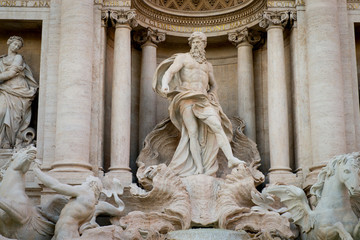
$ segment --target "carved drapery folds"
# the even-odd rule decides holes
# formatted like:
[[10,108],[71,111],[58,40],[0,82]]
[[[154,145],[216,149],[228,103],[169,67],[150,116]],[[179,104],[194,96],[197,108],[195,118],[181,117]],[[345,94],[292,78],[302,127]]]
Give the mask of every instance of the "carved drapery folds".
[[136,27],[138,24],[135,18],[136,16],[135,10],[124,10],[122,9],[117,11],[111,10],[110,13],[110,19],[113,26],[128,24],[131,28]]
[[245,43],[253,45],[257,43],[261,40],[261,36],[252,30],[245,27],[244,29],[238,30],[234,32],[230,32],[228,35],[228,40],[234,44],[234,45],[238,46],[241,44]]
[[289,18],[289,14],[288,11],[264,11],[262,20],[259,24],[260,27],[264,28],[268,28],[274,26],[280,26],[285,27],[285,26],[288,22]]

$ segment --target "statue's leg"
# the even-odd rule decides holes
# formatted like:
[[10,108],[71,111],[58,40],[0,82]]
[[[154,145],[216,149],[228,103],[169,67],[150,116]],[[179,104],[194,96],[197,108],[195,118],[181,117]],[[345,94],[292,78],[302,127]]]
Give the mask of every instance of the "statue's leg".
[[[23,215],[17,210],[19,209],[15,209],[12,205],[10,201],[3,198],[0,198],[0,208],[4,211],[14,220],[21,224],[24,224],[25,221],[27,221],[27,216],[23,214]],[[21,209],[21,206],[20,207]]]
[[355,239],[360,239],[360,220],[354,229],[353,235]]
[[221,148],[225,155],[228,160],[228,167],[231,168],[245,162],[240,160],[235,157],[234,157],[231,146],[223,129],[219,120],[216,116],[210,116],[204,120],[205,124],[208,125],[215,134],[217,142],[220,148]]
[[183,110],[183,121],[189,136],[190,142],[190,151],[194,160],[195,165],[197,168],[197,172],[196,170],[195,174],[202,174],[204,170],[203,171],[203,166],[201,156],[201,150],[198,138],[199,130],[197,120],[193,113],[192,108],[190,105]]

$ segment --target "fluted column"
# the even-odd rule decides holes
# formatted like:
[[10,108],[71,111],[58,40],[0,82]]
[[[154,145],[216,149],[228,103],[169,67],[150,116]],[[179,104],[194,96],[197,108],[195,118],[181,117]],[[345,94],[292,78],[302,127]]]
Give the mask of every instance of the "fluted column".
[[63,0],[61,3],[61,29],[60,40],[59,63],[59,74],[58,83],[56,133],[56,144],[55,161],[52,166],[55,171],[88,171],[92,168],[89,163],[90,141],[91,103],[91,95],[93,46],[93,0],[76,1],[70,0]]
[[161,33],[156,30],[152,30],[151,28],[147,28],[146,30],[139,32],[134,36],[134,40],[141,44],[142,50],[141,74],[140,87],[140,98],[139,121],[139,149],[141,150],[143,147],[143,142],[148,133],[150,133],[156,124],[156,95],[152,88],[152,82],[153,76],[155,72],[157,64],[157,44],[165,40],[165,33]]
[[268,106],[269,128],[270,161],[271,166],[270,171],[270,183],[282,181],[281,176],[291,173],[290,165],[289,142],[288,112],[287,91],[287,85],[285,75],[285,55],[284,50],[283,27],[288,20],[289,16],[287,12],[266,11],[260,24],[261,27],[266,28],[267,32],[268,73]]
[[131,116],[131,28],[136,25],[134,10],[110,11],[110,19],[115,27],[114,52],[114,59],[112,93],[111,124],[111,164],[109,169],[111,174],[114,174],[123,181],[124,184],[131,183],[132,177],[129,166],[130,154],[130,138]]
[[246,127],[245,128],[245,135],[255,142],[256,142],[256,131],[255,108],[255,91],[254,82],[253,59],[253,51],[252,53],[253,44],[257,43],[260,39],[260,36],[254,36],[252,32],[246,28],[239,31],[234,32],[228,34],[228,39],[237,46],[238,54],[237,72],[238,86],[238,114],[240,118],[244,119]]
[[343,80],[342,69],[338,14],[339,9],[337,0],[312,0],[306,2],[307,34],[308,73],[309,83],[310,110],[311,122],[311,131],[313,158],[313,164],[319,168],[327,162],[333,155],[341,154],[346,152],[346,144],[344,110]]

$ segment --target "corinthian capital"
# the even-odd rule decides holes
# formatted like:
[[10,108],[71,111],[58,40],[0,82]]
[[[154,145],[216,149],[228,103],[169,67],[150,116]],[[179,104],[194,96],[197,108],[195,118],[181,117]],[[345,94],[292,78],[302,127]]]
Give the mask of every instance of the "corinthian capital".
[[157,44],[163,41],[165,41],[166,35],[166,34],[157,30],[154,30],[148,27],[148,28],[141,31],[136,32],[134,36],[134,40],[139,43],[142,44],[149,42],[154,43],[152,44]]
[[264,11],[262,21],[259,23],[260,27],[265,28],[267,28],[273,26],[280,26],[284,27],[287,23],[289,18],[289,14],[288,11]]
[[113,25],[115,26],[119,25],[123,25],[127,24],[131,27],[136,27],[138,23],[137,22],[135,18],[136,16],[135,10],[126,10],[120,9],[122,10],[111,10],[110,13],[110,19]]
[[251,44],[253,45],[257,43],[261,40],[261,36],[254,33],[254,31],[250,30],[246,27],[243,29],[235,31],[237,32],[232,32],[228,33],[228,40],[237,46],[243,43]]
[[102,27],[107,27],[109,22],[110,16],[110,15],[109,11],[102,11],[101,14],[101,21]]

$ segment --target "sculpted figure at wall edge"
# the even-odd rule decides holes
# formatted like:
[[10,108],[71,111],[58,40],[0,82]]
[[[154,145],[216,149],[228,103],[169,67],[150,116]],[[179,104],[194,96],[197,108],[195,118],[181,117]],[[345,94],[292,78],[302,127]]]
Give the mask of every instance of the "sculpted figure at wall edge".
[[176,54],[162,62],[156,70],[153,82],[153,88],[160,96],[168,98],[170,101],[169,112],[171,121],[181,133],[181,139],[172,159],[169,166],[175,173],[181,176],[186,176],[196,174],[201,174],[214,175],[218,169],[217,154],[219,148],[221,148],[227,159],[230,168],[244,162],[234,157],[230,144],[232,136],[232,129],[231,122],[224,113],[219,103],[216,92],[217,88],[212,65],[206,60],[205,53],[205,48],[208,40],[203,32],[194,32],[188,40],[191,47],[190,53]]
[[263,190],[263,193],[276,195],[286,206],[294,223],[300,227],[301,231],[301,239],[308,240],[351,240],[360,239],[360,224],[359,220],[360,212],[360,180],[359,176],[360,166],[360,152],[336,156],[330,160],[328,164],[318,173],[318,181],[310,188],[310,194],[314,195],[317,201],[315,209],[311,209],[304,191],[301,189],[292,185],[273,185]]
[[35,80],[29,67],[25,62],[22,56],[17,51],[22,48],[24,44],[23,39],[17,36],[12,36],[7,40],[8,48],[8,54],[6,55],[0,56],[0,148],[7,149],[12,148],[22,143],[26,138],[26,131],[30,123],[31,117],[31,104],[37,91],[38,84]]
[[43,184],[48,187],[61,194],[71,197],[68,204],[65,205],[60,214],[58,222],[56,224],[53,240],[65,240],[78,238],[80,237],[79,228],[84,224],[88,223],[92,218],[95,212],[98,201],[102,188],[102,182],[98,177],[89,176],[83,184],[75,186],[71,186],[66,184],[61,183],[56,179],[42,172],[36,164],[33,169],[36,175]]

